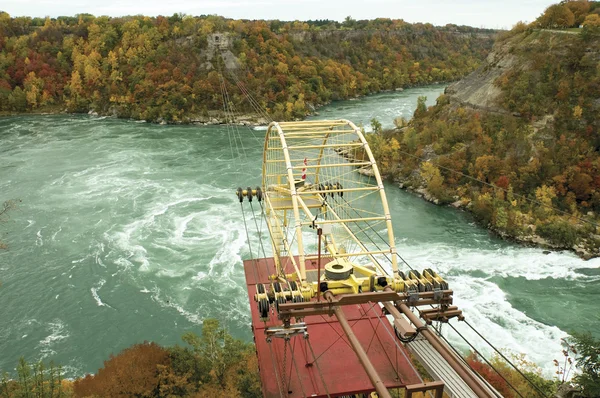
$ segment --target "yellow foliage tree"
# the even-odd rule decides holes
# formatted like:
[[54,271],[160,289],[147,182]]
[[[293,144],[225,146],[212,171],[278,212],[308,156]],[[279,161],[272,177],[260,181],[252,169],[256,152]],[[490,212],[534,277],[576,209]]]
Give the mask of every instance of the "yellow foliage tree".
[[421,170],[420,172],[421,176],[426,183],[428,191],[433,195],[438,198],[442,197],[443,191],[443,185],[444,179],[440,172],[439,168],[432,163],[428,161],[421,164]]
[[552,213],[552,201],[556,196],[556,189],[552,186],[543,185],[535,190],[535,194],[537,201],[543,205],[539,207],[538,211],[541,215],[546,216]]

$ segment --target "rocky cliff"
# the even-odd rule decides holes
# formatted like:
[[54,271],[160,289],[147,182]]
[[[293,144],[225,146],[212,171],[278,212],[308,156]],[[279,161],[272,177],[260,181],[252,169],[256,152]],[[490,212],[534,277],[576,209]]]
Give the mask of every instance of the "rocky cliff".
[[420,103],[410,124],[386,135],[388,145],[400,146],[400,152],[411,156],[399,156],[391,151],[381,150],[383,163],[393,165],[384,170],[401,183],[437,203],[450,203],[468,209],[485,225],[505,237],[555,248],[570,248],[586,258],[598,256],[600,252],[600,113],[600,34],[585,30],[575,34],[522,27],[499,38],[483,64],[467,77],[449,86],[435,106],[427,109],[424,103]]

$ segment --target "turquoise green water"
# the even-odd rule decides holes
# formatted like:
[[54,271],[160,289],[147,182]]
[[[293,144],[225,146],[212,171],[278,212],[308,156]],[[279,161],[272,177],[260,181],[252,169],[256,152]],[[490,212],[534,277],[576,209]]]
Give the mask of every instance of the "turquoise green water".
[[[0,199],[21,198],[22,204],[0,228],[9,250],[0,252],[0,369],[12,371],[21,355],[30,360],[47,359],[65,365],[69,377],[97,370],[108,356],[136,342],[151,340],[166,345],[177,344],[185,331],[200,331],[204,317],[218,317],[236,337],[252,340],[241,261],[249,256],[239,204],[233,194],[234,187],[260,184],[263,129],[230,130],[224,126],[164,126],[106,118],[61,115],[0,118]],[[475,225],[467,214],[431,205],[389,184],[387,188],[399,251],[415,268],[433,267],[446,275],[467,318],[498,346],[526,354],[550,372],[552,359],[560,355],[559,339],[570,330],[596,330],[600,323],[594,303],[600,296],[598,260],[584,262],[568,252],[544,255],[541,249],[525,248],[500,241]],[[430,104],[444,87],[435,86],[367,97],[361,100],[336,103],[320,110],[320,118],[346,118],[367,125],[374,116],[389,126],[394,115],[410,116],[419,95],[428,95]],[[446,329],[447,336],[460,346],[458,338]],[[258,237],[252,232],[251,240],[256,246]],[[475,342],[476,337],[461,328]]]

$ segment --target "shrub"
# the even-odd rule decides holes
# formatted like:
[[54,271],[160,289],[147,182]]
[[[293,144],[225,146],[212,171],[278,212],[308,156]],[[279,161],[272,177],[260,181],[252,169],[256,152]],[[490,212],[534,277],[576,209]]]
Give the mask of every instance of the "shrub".
[[577,242],[578,235],[576,227],[565,221],[553,221],[536,226],[536,233],[542,237],[547,239],[552,243],[564,247],[571,247]]
[[526,360],[523,354],[517,355],[512,355],[510,359],[513,364],[519,369],[521,373],[511,366],[503,359],[497,355],[493,356],[489,361],[491,366],[484,362],[476,354],[472,353],[466,358],[469,365],[476,371],[505,398],[551,396],[556,392],[558,383],[557,381],[544,379],[541,375],[541,369],[533,363]]

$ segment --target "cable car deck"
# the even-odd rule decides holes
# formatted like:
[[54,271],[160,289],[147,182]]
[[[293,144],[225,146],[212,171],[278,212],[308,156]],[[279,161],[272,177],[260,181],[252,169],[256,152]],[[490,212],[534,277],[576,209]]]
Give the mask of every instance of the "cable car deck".
[[[282,322],[277,319],[277,314],[271,311],[267,323],[261,320],[254,298],[257,283],[269,284],[268,276],[276,273],[273,258],[261,259],[244,261],[247,288],[252,316],[252,328],[254,333],[264,397],[268,398],[286,396],[291,398],[302,397],[319,397],[347,395],[372,392],[374,388],[335,316],[320,315],[308,316],[303,319],[307,326],[308,340],[300,334],[292,337],[287,345],[282,338],[274,338],[268,343],[264,332],[267,327],[279,326]],[[393,329],[377,302],[344,306],[343,311],[354,332],[385,385],[389,390],[423,382],[409,360],[409,354],[395,338]],[[306,261],[307,273],[315,268],[311,261]]]

